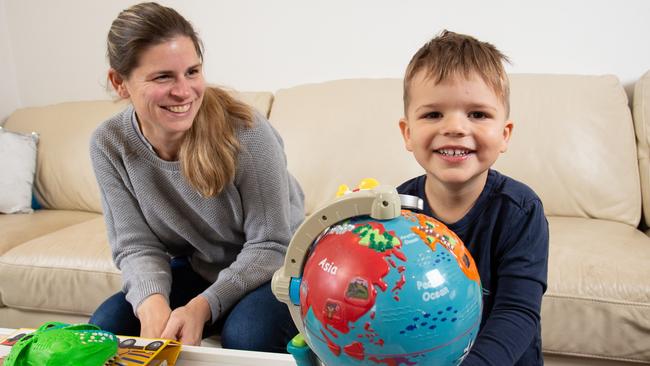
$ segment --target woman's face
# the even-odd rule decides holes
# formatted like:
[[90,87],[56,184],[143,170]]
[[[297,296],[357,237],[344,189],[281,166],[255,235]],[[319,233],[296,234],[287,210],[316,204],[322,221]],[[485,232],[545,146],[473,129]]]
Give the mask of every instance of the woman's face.
[[179,138],[191,127],[203,99],[205,84],[202,71],[202,64],[191,39],[186,36],[177,36],[165,42],[151,47],[142,52],[138,61],[138,65],[125,80],[112,81],[120,97],[129,98],[134,106],[143,134],[148,138],[158,141],[171,140]]

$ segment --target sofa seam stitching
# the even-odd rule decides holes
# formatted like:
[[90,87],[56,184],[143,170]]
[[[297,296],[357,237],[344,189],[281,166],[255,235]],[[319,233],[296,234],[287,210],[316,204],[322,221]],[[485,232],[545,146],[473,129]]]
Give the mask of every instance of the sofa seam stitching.
[[601,303],[607,303],[620,305],[646,307],[650,307],[650,304],[641,302],[637,302],[618,300],[610,300],[599,298],[590,298],[558,294],[547,294],[543,297],[563,299],[569,299],[588,302]]
[[552,354],[566,355],[571,356],[588,357],[600,359],[605,360],[628,361],[646,363],[649,361],[646,359],[637,358],[621,357],[603,356],[603,355],[592,353],[586,353],[574,352],[560,351],[560,350],[543,347],[543,352],[549,352]]
[[110,272],[97,270],[78,268],[68,268],[51,266],[35,265],[15,264],[4,261],[0,258],[0,266],[8,266],[24,268],[32,268],[49,269],[53,270],[72,271],[79,271],[93,273],[102,274],[117,275],[121,275],[120,272]]

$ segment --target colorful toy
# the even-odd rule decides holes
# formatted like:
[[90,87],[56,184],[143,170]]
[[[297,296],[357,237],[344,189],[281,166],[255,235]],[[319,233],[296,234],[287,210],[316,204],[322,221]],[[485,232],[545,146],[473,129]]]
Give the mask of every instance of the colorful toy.
[[118,346],[118,338],[110,332],[102,331],[99,327],[89,324],[68,324],[57,322],[49,322],[42,325],[35,331],[24,336],[14,344],[9,354],[4,362],[4,366],[61,366],[65,365],[86,366],[97,366],[108,365],[117,354]]
[[338,188],[336,195],[337,198],[344,195],[362,190],[369,190],[379,186],[379,182],[373,178],[363,178],[359,184],[356,188],[351,190],[346,184],[341,184]]
[[308,344],[324,365],[331,366],[364,365],[459,365],[469,351],[478,332],[482,313],[482,289],[477,269],[471,256],[459,238],[443,224],[428,216],[401,209],[402,201],[393,187],[377,186],[368,190],[359,190],[343,195],[308,218],[298,230],[290,244],[284,266],[273,277],[273,290],[278,298],[288,304],[294,320]]

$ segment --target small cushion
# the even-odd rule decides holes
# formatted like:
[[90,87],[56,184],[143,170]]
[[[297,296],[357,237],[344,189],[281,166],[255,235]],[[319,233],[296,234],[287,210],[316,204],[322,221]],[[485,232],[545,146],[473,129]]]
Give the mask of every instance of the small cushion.
[[27,135],[10,132],[0,126],[0,173],[0,212],[8,214],[15,213],[32,213],[32,188],[36,166],[37,146],[38,136],[34,133]]

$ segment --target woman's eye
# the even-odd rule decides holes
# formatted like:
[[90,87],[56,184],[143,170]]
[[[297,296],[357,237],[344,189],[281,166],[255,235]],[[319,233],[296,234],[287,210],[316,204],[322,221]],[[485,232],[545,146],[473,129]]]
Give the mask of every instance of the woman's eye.
[[164,81],[170,78],[169,77],[168,75],[161,75],[154,78],[155,81]]
[[188,71],[188,75],[191,76],[196,76],[200,74],[200,70],[198,68],[196,69],[192,69]]
[[478,112],[474,111],[476,112],[470,112],[468,116],[473,119],[484,119],[488,117],[486,113],[482,112]]

